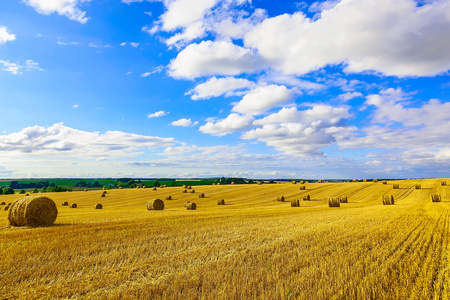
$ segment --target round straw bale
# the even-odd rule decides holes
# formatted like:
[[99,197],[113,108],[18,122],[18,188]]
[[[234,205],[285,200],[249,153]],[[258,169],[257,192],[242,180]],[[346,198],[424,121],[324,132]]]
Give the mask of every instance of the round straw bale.
[[339,199],[340,203],[348,203],[348,199],[347,196],[340,196]]
[[190,193],[195,193],[195,190],[191,190]]
[[156,191],[158,189],[155,187],[151,190]]
[[225,203],[224,199],[219,200],[217,201],[217,205],[225,205]]
[[222,184],[220,183],[220,182],[216,184],[218,185]]
[[328,203],[329,207],[340,207],[340,202],[341,204],[339,197],[332,197],[328,198]]
[[304,181],[301,181],[298,183],[303,184],[304,184]]
[[187,193],[187,190],[185,189],[181,192],[183,193]]
[[199,194],[199,198],[205,198],[205,194],[204,193],[200,193],[202,194]]
[[304,185],[302,186],[300,186],[300,190],[305,190],[306,188]]
[[1,205],[6,205],[6,202],[1,202],[0,206]]
[[415,187],[415,189],[421,189],[421,184],[416,184]]
[[85,189],[83,190],[86,192],[89,190]]
[[105,194],[101,194],[101,197],[105,197]]
[[183,185],[183,188],[186,189],[187,187],[187,185]]
[[77,204],[76,203],[72,203],[74,204],[70,205],[70,208],[77,208]]
[[103,208],[102,204],[98,203],[97,205],[96,203],[95,209],[102,209]]
[[154,199],[156,200],[151,200],[147,202],[147,209],[150,210],[164,210],[164,204],[163,200],[159,199]]
[[399,184],[393,184],[393,189],[399,189]]
[[324,182],[321,180],[316,181],[319,183],[320,183]]
[[310,201],[310,195],[304,195],[303,197],[303,201]]
[[296,181],[292,181],[292,184],[297,184],[297,182]]
[[188,210],[196,210],[196,206],[197,207],[195,203],[192,203],[190,202],[186,204],[187,211]]
[[27,192],[25,196],[29,196],[29,192],[28,194]]
[[353,179],[352,182],[357,182],[358,180],[357,179]]
[[367,179],[363,179],[363,182],[367,182]]
[[184,204],[184,205],[186,208],[188,204],[192,202],[188,201]]
[[299,199],[295,199],[291,200],[291,207],[300,207],[300,204]]
[[63,206],[69,206],[69,203],[66,201],[67,202],[63,202],[62,205]]
[[8,205],[9,206],[5,206],[4,209],[6,212],[8,210],[10,206]]
[[441,186],[446,186],[447,184],[447,182],[445,181],[441,181]]
[[376,183],[378,182],[378,179],[373,179],[373,182]]
[[170,195],[166,197],[166,200],[172,200],[172,195],[171,197]]
[[106,189],[104,192],[103,190],[103,194],[107,194],[107,193]]
[[383,180],[382,183],[383,184],[387,184],[387,180]]
[[120,188],[119,186],[119,189],[123,189],[122,185]]
[[12,203],[11,208],[9,212],[8,218],[10,225],[15,226],[47,226],[52,225],[55,221],[58,213],[55,202],[48,197],[42,196],[28,196],[17,200]]

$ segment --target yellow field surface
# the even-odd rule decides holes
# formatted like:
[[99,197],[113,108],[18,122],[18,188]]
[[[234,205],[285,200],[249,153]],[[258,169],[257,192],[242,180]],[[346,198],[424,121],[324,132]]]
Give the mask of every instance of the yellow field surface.
[[[0,210],[0,299],[450,299],[450,248],[449,244],[450,186],[441,186],[441,179],[389,181],[385,186],[382,182],[306,183],[306,190],[300,190],[300,184],[195,186],[196,194],[182,193],[182,187],[170,187],[159,189],[108,190],[105,198],[100,197],[102,191],[55,193],[45,194],[56,202],[59,211],[55,226],[38,228],[9,227],[6,211]],[[147,211],[146,202],[157,198],[164,200],[165,211]],[[336,208],[328,207],[327,197],[347,196],[349,201]],[[383,195],[394,195],[395,205],[381,205]],[[430,197],[431,193],[441,193],[443,202],[432,203]],[[183,206],[186,201],[196,202],[198,210],[190,211]],[[0,202],[12,202],[18,195],[0,196]],[[75,209],[60,205],[65,201],[78,204]],[[291,199],[300,199],[300,207],[290,207]],[[311,195],[311,201],[302,201],[303,195]],[[102,210],[93,209],[98,202],[104,206]],[[226,205],[217,205],[218,199],[224,199]],[[283,195],[287,202],[275,201]],[[421,189],[414,189],[417,183],[421,183]],[[399,189],[393,189],[393,184],[400,184]],[[197,197],[204,192],[205,198]],[[175,199],[165,200],[170,195]]]

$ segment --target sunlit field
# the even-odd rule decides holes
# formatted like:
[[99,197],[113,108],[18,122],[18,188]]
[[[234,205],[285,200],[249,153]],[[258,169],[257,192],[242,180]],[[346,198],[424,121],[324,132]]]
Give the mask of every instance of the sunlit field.
[[[441,185],[442,179],[425,179],[381,182],[305,183],[305,190],[300,190],[300,184],[226,185],[195,186],[195,193],[182,193],[183,187],[109,190],[104,198],[101,191],[51,193],[45,194],[57,203],[58,215],[54,226],[34,228],[26,227],[10,227],[7,219],[8,213],[0,206],[0,299],[270,299],[448,299],[450,295],[450,259],[449,238],[450,186]],[[165,207],[164,211],[147,211],[146,202],[157,198],[164,200]],[[348,203],[341,203],[339,207],[328,207],[328,197],[347,196]],[[0,195],[0,202],[13,202],[20,195]],[[395,205],[382,205],[384,195],[394,195]],[[188,201],[197,203],[197,210],[187,210],[183,205]],[[435,193],[442,195],[442,202],[432,202],[430,196]],[[60,205],[65,202],[78,204],[76,209]],[[291,207],[291,200],[300,199],[300,207]],[[93,208],[98,202],[104,206],[100,211]],[[304,195],[310,195],[311,201],[302,201]],[[225,205],[216,205],[219,199],[225,199]],[[285,202],[277,201],[279,196],[285,196]],[[399,184],[399,189],[393,189],[393,184]],[[206,198],[198,198],[202,192]],[[174,200],[165,200],[170,195]]]

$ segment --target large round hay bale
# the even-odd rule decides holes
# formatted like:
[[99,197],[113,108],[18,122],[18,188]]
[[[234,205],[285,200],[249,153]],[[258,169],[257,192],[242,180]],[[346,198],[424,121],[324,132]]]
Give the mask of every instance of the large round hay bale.
[[225,203],[224,199],[221,199],[217,201],[217,205],[225,205]]
[[28,197],[21,198],[17,200],[12,203],[10,208],[8,218],[10,225],[15,226],[47,226],[52,225],[55,221],[58,213],[55,202],[48,197],[42,196],[26,196]]
[[147,202],[147,209],[150,210],[164,210],[164,204],[163,200],[159,199],[155,199]]
[[98,203],[95,207],[95,209],[102,209],[103,208],[102,204]]
[[69,203],[66,201],[62,203],[62,206],[69,206]]
[[77,204],[76,203],[72,203],[74,204],[70,205],[70,208],[77,208]]
[[188,203],[185,205],[188,211],[189,210],[196,210],[196,204],[194,203],[188,202],[190,203]]

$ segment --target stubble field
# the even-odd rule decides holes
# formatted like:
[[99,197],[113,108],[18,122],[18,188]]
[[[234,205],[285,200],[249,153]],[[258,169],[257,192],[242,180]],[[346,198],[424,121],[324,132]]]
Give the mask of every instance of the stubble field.
[[[307,183],[304,191],[299,184],[204,186],[194,186],[196,193],[182,193],[182,187],[170,187],[158,189],[109,190],[103,199],[100,191],[53,193],[45,194],[57,203],[58,217],[54,226],[36,228],[8,226],[7,211],[0,210],[0,299],[450,299],[450,271],[449,220],[450,186],[441,186],[442,179],[425,179],[387,182]],[[165,211],[147,211],[146,202],[157,198],[164,199]],[[347,196],[348,202],[336,208],[328,207],[327,197]],[[394,195],[396,205],[381,205],[383,195]],[[13,202],[20,195],[0,195],[0,201]],[[186,201],[196,202],[198,210],[190,211],[183,206]],[[430,196],[433,192],[441,194],[443,202],[431,202]],[[65,201],[78,204],[78,209],[60,205]],[[300,207],[291,207],[290,200],[300,199]],[[98,202],[104,206],[100,211],[93,208]],[[311,201],[302,201],[303,195],[310,195]],[[218,199],[224,199],[227,205],[217,205]],[[286,202],[276,201],[279,196],[285,196]],[[399,189],[393,189],[393,184],[399,184]],[[421,184],[421,189],[416,189],[415,184]],[[198,198],[203,192],[206,198]],[[174,200],[165,200],[170,195]]]

